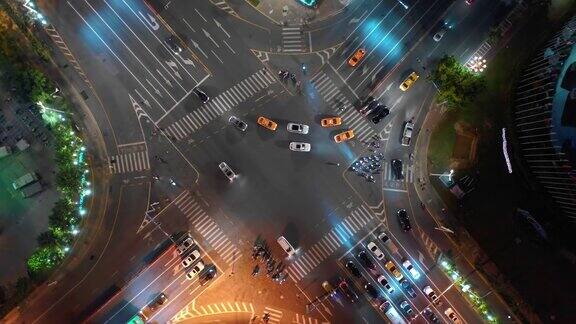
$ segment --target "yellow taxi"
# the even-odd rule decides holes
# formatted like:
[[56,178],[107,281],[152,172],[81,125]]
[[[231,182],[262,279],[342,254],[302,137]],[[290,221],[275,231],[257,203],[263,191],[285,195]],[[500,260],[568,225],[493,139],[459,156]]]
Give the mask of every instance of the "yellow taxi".
[[342,121],[342,118],[340,117],[330,117],[326,118],[323,118],[321,121],[321,126],[324,127],[332,127],[341,125]]
[[365,49],[361,48],[357,50],[348,61],[348,64],[352,67],[354,67],[362,60],[366,53]]
[[393,262],[389,260],[385,264],[385,266],[394,277],[399,281],[403,279],[403,277],[402,273],[401,273]]
[[334,136],[334,140],[336,143],[340,143],[348,140],[354,137],[355,135],[353,130],[347,130],[347,131],[340,133]]
[[407,78],[400,86],[400,90],[405,91],[407,91],[412,85],[419,77],[419,76],[416,72],[412,72]]
[[272,131],[275,131],[277,128],[278,124],[275,122],[265,117],[261,116],[257,119],[257,123],[262,126]]

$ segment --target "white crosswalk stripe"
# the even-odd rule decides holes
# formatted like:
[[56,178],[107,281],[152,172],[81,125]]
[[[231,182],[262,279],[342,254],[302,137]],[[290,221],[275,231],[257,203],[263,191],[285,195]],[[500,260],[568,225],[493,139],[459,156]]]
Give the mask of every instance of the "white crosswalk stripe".
[[301,52],[305,51],[305,42],[303,38],[303,32],[301,27],[282,27],[282,46],[283,52]]
[[215,119],[234,108],[262,90],[267,88],[277,80],[263,68],[233,86],[212,99],[207,103],[164,128],[164,131],[170,136],[178,140],[184,139]]
[[350,214],[337,224],[317,242],[310,247],[307,251],[298,255],[296,259],[287,267],[288,274],[291,279],[296,282],[300,280],[320,264],[339,248],[343,244],[348,241],[361,229],[367,225],[370,221],[374,220],[378,221],[370,209],[363,205],[351,211]]
[[133,152],[121,154],[116,155],[108,157],[108,161],[110,170],[113,174],[117,174],[131,172],[137,172],[146,170],[150,169],[149,157],[147,151],[141,151],[139,152]]
[[175,202],[176,205],[191,223],[195,229],[226,263],[231,265],[241,257],[241,252],[228,238],[219,227],[204,210],[198,201],[188,192],[180,196]]
[[297,313],[296,312],[294,321],[291,323],[302,324],[318,324],[323,323],[317,319],[303,315]]
[[372,128],[369,121],[356,110],[351,103],[341,92],[329,77],[321,71],[310,80],[322,97],[328,104],[329,108],[333,110],[341,116],[345,124],[349,129],[353,129],[357,138],[362,141],[365,141],[377,133]]
[[269,307],[265,307],[262,316],[266,315],[264,314],[269,314],[269,318],[268,323],[280,323],[281,320],[283,315],[283,312],[279,310]]
[[212,0],[210,1],[220,9],[226,12],[231,15],[239,17],[238,16],[238,15],[233,8],[232,8],[223,0]]

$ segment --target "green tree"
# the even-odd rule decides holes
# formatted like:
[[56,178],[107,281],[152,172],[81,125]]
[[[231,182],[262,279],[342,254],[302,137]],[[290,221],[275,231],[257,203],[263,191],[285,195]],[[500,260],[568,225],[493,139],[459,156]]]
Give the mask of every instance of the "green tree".
[[50,227],[55,227],[65,229],[70,227],[71,223],[71,219],[73,215],[74,209],[74,204],[63,198],[58,200],[55,204],[49,217],[49,223]]
[[485,87],[485,81],[484,77],[474,74],[458,62],[454,56],[444,56],[439,62],[436,68],[429,77],[439,87],[438,100],[441,102],[446,102],[447,106],[452,109],[464,107],[470,103]]
[[40,233],[37,238],[38,245],[41,246],[47,246],[52,245],[56,243],[56,239],[51,231],[47,231]]
[[55,245],[42,247],[37,250],[31,255],[27,261],[28,272],[31,278],[42,278],[51,270],[62,260],[64,255],[60,248]]

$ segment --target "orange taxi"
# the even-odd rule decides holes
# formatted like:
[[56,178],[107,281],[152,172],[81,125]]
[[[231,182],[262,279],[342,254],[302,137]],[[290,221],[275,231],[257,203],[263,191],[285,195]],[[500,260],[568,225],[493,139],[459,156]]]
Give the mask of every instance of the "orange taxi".
[[353,130],[347,130],[347,131],[340,133],[334,136],[334,140],[336,143],[340,143],[348,140],[353,138],[355,135]]
[[324,127],[332,127],[341,125],[342,121],[342,118],[340,117],[327,117],[329,118],[325,118],[321,119],[321,126]]
[[365,49],[359,48],[348,61],[348,64],[352,67],[354,67],[362,60],[366,53]]
[[277,128],[278,124],[275,122],[265,117],[261,116],[257,119],[257,123],[262,126],[272,131],[275,131]]

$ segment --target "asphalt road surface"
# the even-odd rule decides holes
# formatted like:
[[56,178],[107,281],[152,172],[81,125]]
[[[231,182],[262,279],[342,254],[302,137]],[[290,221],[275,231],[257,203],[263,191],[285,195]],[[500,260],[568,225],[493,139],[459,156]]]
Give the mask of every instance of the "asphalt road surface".
[[[451,322],[444,311],[450,307],[463,322],[476,323],[482,320],[436,263],[441,252],[452,249],[451,242],[419,204],[411,154],[424,117],[434,97],[436,87],[425,78],[437,59],[448,53],[465,62],[482,43],[484,36],[503,11],[498,1],[479,0],[469,6],[462,0],[405,1],[379,0],[356,1],[339,14],[317,23],[313,21],[295,33],[271,22],[246,3],[207,1],[84,0],[80,1],[46,1],[40,7],[69,50],[68,58],[79,64],[94,94],[87,103],[98,101],[103,109],[95,110],[96,119],[112,132],[107,134],[108,166],[112,178],[105,211],[100,234],[80,258],[80,265],[22,307],[22,321],[28,323],[77,322],[124,323],[163,291],[170,300],[151,320],[196,322],[213,320],[245,322],[260,320],[268,312],[271,322],[382,322],[386,315],[364,287],[368,283],[375,287],[381,301],[388,300],[407,322],[427,323],[421,312],[428,307],[444,322]],[[173,244],[187,231],[196,239],[204,262],[215,265],[218,275],[203,286],[196,279],[188,281]],[[257,261],[251,257],[253,243],[258,236],[266,240],[276,261],[282,262],[287,280],[280,286],[262,273],[255,277],[249,273]],[[368,251],[367,256],[374,269],[357,255],[373,241],[394,264],[416,293],[412,298],[386,267]],[[375,152],[381,153],[380,170],[370,183],[348,168],[359,158]],[[391,113],[376,125],[356,110],[369,94],[388,107]],[[325,280],[335,287],[344,277],[361,298],[352,304],[340,293],[330,296],[321,285]],[[295,80],[280,78],[277,66],[266,58],[275,55],[280,65],[301,67],[300,62],[315,62],[303,69],[291,68]],[[404,125],[410,119],[416,123],[411,146],[399,145]],[[406,209],[414,227],[408,232],[402,231],[395,215],[399,209]],[[275,240],[283,234],[298,252],[288,259]],[[421,76],[406,93],[398,86],[413,70]],[[496,299],[491,307],[500,321],[507,321],[507,307]],[[403,160],[404,179],[393,178],[390,160]],[[343,125],[327,128],[320,125],[321,118],[341,115]],[[334,135],[351,128],[356,137],[344,143],[334,143]],[[308,124],[308,135],[288,132],[288,122]],[[367,53],[355,68],[348,66],[348,60],[359,47]],[[309,142],[311,152],[290,152],[289,142]],[[217,167],[225,161],[238,175],[230,182]],[[261,115],[277,123],[276,130],[268,130],[255,122]],[[439,296],[440,304],[432,304],[422,290],[429,285]],[[247,123],[245,132],[231,126],[227,120],[233,115]],[[376,279],[382,274],[395,289],[390,294]],[[420,275],[417,279],[401,266],[408,259]],[[205,103],[192,91],[198,86],[211,98]],[[360,269],[356,278],[344,266],[350,260]],[[451,25],[439,42],[431,38],[446,24]],[[385,246],[376,236],[385,231],[393,243]],[[399,305],[405,300],[414,311],[409,315]],[[376,137],[380,146],[371,151],[368,143]],[[330,55],[317,61],[322,50]],[[300,49],[286,44],[304,44]]]

